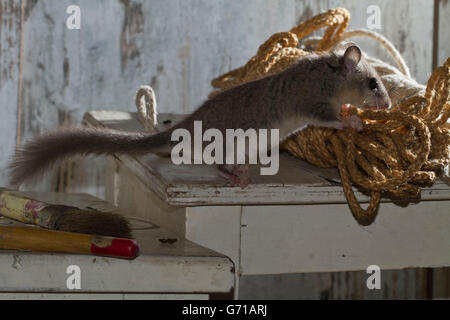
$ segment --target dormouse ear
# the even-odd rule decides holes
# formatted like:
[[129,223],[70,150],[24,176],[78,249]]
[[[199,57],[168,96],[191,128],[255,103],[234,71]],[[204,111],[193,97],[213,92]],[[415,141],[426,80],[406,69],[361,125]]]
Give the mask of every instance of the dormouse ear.
[[354,71],[359,62],[360,62],[362,54],[361,51],[358,46],[354,45],[347,47],[343,57],[343,62],[345,66],[347,71]]
[[357,46],[355,42],[349,41],[342,41],[335,45],[331,50],[332,51],[337,54],[343,54],[347,48],[351,47],[352,46]]

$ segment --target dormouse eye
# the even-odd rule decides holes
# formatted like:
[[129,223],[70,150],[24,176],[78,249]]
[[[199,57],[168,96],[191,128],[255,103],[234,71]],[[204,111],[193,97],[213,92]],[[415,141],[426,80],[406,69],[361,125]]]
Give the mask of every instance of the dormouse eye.
[[378,83],[376,79],[374,78],[370,78],[369,81],[369,88],[372,90],[376,89],[377,87],[378,89]]

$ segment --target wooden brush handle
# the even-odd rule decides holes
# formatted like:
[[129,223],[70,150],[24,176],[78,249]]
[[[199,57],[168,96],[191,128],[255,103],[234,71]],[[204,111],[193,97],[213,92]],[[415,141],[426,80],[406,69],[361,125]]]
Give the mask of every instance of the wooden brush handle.
[[32,227],[0,226],[0,249],[32,250],[37,251],[58,252],[84,254],[90,254],[115,257],[131,259],[137,257],[139,249],[137,243],[133,240],[120,238],[104,237],[73,233],[48,230]]

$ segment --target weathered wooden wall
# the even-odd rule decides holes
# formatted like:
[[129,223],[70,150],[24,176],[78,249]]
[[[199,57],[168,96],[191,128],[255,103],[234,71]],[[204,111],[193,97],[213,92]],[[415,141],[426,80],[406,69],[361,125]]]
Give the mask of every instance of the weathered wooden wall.
[[438,49],[437,56],[437,66],[442,65],[450,55],[450,4],[450,0],[438,0],[439,5],[437,7],[438,12],[437,23],[438,40],[437,49]]
[[6,0],[0,0],[0,107],[2,119],[0,123],[0,185],[4,184],[7,179],[7,172],[6,168],[9,158],[14,152],[16,144],[17,120],[17,111],[19,92],[20,55],[21,35],[21,0],[12,1]]
[[[79,124],[85,112],[92,109],[134,110],[134,94],[140,84],[149,84],[155,89],[160,112],[185,113],[191,111],[203,101],[211,90],[210,81],[216,76],[245,63],[256,51],[259,45],[275,32],[287,30],[298,23],[324,10],[341,6],[348,8],[352,14],[350,28],[365,28],[368,15],[366,11],[369,5],[378,5],[381,9],[381,32],[391,40],[404,57],[417,81],[426,82],[431,72],[434,53],[441,64],[450,54],[448,29],[449,0],[437,1],[440,20],[436,20],[433,1],[329,0],[254,0],[248,1],[212,0],[95,0],[0,0],[0,99],[3,112],[0,129],[0,185],[8,184],[4,168],[17,143],[22,143],[33,136],[64,124]],[[36,186],[36,190],[82,191],[104,197],[103,159],[91,159],[65,164]],[[344,298],[353,295],[361,277],[361,273],[343,273],[334,275],[301,275],[302,284],[310,283],[314,289],[310,297]],[[390,291],[383,294],[387,297],[422,297],[426,295],[422,285],[431,272],[422,270],[394,271],[388,286]],[[75,4],[81,7],[81,30],[68,30],[65,25],[67,17],[66,7]],[[371,54],[389,60],[372,40],[357,40]],[[275,280],[253,277],[246,280],[250,289]],[[438,31],[437,43],[433,43],[433,34]],[[360,297],[372,297],[358,290]],[[279,281],[290,281],[287,276]]]

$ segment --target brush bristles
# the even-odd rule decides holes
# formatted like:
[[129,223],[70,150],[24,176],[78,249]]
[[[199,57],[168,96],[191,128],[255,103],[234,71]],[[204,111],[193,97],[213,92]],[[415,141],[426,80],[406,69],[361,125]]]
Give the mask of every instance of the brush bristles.
[[58,217],[53,228],[56,230],[79,233],[124,238],[132,238],[130,223],[125,217],[119,214],[111,212],[104,212],[92,210],[82,210],[75,208],[70,208]]

